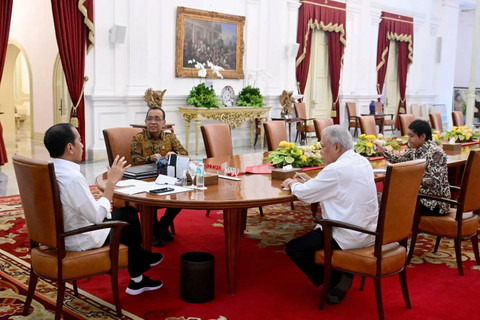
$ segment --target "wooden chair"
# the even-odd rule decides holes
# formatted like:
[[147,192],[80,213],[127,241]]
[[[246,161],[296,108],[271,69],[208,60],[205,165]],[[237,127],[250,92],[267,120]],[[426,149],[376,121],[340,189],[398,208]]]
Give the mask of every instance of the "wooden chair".
[[463,113],[460,111],[453,111],[452,113],[452,117],[453,125],[458,127],[460,126],[464,126],[464,120]]
[[[233,155],[232,145],[231,138],[231,130],[229,124],[210,124],[201,126],[201,130],[205,148],[207,158],[225,156],[229,156]],[[260,214],[263,218],[263,211],[261,207],[259,207]],[[206,216],[209,216],[210,210],[207,210]]]
[[408,127],[412,121],[413,122],[415,120],[413,115],[411,114],[400,114],[399,117],[400,122],[400,126],[401,136],[406,136]]
[[300,141],[306,140],[304,141],[306,142],[308,137],[308,133],[314,133],[315,131],[314,126],[313,124],[309,124],[306,122],[314,119],[312,118],[307,118],[306,109],[305,103],[301,102],[297,102],[293,104],[295,105],[294,106],[297,118],[303,120],[303,123],[301,123],[297,124],[297,135],[295,140],[296,142],[298,137],[300,134]]
[[104,129],[103,134],[105,142],[109,166],[111,166],[115,157],[118,155],[125,157],[127,164],[131,164],[132,160],[130,149],[130,144],[134,136],[139,133],[142,132],[142,128],[120,127],[118,128],[114,128]]
[[[383,115],[384,119],[383,120],[383,125],[385,129],[385,126],[390,126],[390,130],[392,131],[392,135],[394,134],[395,130],[395,125],[394,114],[384,114],[383,112],[382,103],[378,101],[375,102],[375,106],[376,114],[379,115]],[[386,118],[389,117],[390,117],[390,119]]]
[[437,130],[441,132],[443,132],[443,126],[442,122],[441,115],[440,113],[430,113],[429,115],[430,123],[432,128]]
[[315,119],[314,122],[314,126],[316,134],[317,140],[320,141],[321,139],[321,132],[327,127],[334,125],[333,120],[332,118],[322,118],[320,119]]
[[[318,220],[324,229],[325,249],[315,252],[315,262],[324,265],[324,273],[325,277],[319,309],[323,309],[329,288],[332,269],[373,278],[379,318],[384,319],[381,285],[381,278],[399,273],[399,277],[403,295],[407,308],[411,308],[407,284],[406,272],[407,240],[411,233],[418,193],[426,164],[424,159],[412,161],[390,165],[387,168],[376,230],[374,231],[340,221],[330,220]],[[370,234],[375,236],[375,245],[365,248],[342,250],[331,250],[332,227],[339,228],[344,228]],[[363,290],[364,278],[362,278],[361,290]]]
[[[143,128],[139,127],[121,127],[115,128],[104,129],[103,132],[109,164],[111,166],[116,156],[124,157],[128,164],[132,164],[131,147],[130,149],[131,142],[134,136],[138,133],[142,132]],[[114,198],[113,201],[113,205],[118,208],[123,207],[129,204],[136,208],[136,204],[126,202],[126,201]],[[172,234],[175,234],[175,228],[173,220],[169,226],[169,227]]]
[[281,141],[288,141],[287,136],[287,130],[283,121],[270,121],[263,123],[265,135],[266,138],[268,151],[273,151],[278,148]]
[[[254,121],[254,131],[255,135],[254,142],[253,146],[255,147],[258,139],[258,136],[262,136],[262,129],[263,129],[262,125],[266,120],[266,118],[262,118],[264,117],[260,118],[255,118]],[[261,146],[263,149],[264,143],[264,141],[261,141]]]
[[[46,162],[13,155],[12,159],[25,216],[26,225],[31,245],[31,262],[29,286],[23,313],[27,316],[35,291],[37,282],[39,277],[55,281],[58,287],[55,314],[55,319],[61,319],[66,281],[73,281],[74,295],[78,297],[77,280],[107,273],[111,276],[112,289],[117,315],[122,316],[118,287],[118,269],[128,266],[128,248],[120,243],[120,232],[127,222],[108,222],[65,232],[64,227],[62,206],[53,164]],[[111,243],[100,248],[90,250],[73,252],[65,250],[65,238],[72,235],[106,228],[112,228]]]
[[230,156],[233,154],[231,138],[231,130],[229,124],[225,124],[213,124],[205,125],[201,126],[201,130],[204,142],[206,153],[207,158],[213,157],[224,156]]
[[452,190],[460,190],[456,200],[432,196],[420,195],[421,198],[432,199],[449,203],[456,208],[451,208],[447,216],[421,216],[417,213],[415,219],[409,255],[407,263],[409,263],[413,255],[416,240],[418,233],[427,233],[437,235],[436,243],[433,253],[437,252],[440,243],[441,237],[454,238],[455,252],[459,275],[463,276],[463,270],[461,250],[461,241],[467,239],[471,240],[474,253],[477,265],[480,265],[480,260],[478,244],[478,235],[479,219],[478,215],[473,213],[480,211],[480,198],[478,193],[480,189],[480,149],[470,151],[470,152],[464,171],[460,188],[451,185]]
[[359,118],[356,113],[356,103],[354,102],[347,102],[346,104],[348,119],[348,129],[351,130],[349,129],[353,127],[355,128],[354,133],[354,137],[357,136],[357,129],[360,127]]
[[376,126],[375,117],[373,116],[361,116],[359,119],[361,132],[362,134],[371,135],[375,135],[375,137],[377,133],[376,130]]

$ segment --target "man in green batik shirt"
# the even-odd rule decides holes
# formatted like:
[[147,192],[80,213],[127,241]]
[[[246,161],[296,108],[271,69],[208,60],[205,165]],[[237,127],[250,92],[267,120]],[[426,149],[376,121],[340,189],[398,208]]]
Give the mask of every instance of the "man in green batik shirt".
[[[131,144],[132,165],[137,165],[155,162],[157,158],[164,157],[168,159],[171,154],[188,155],[187,151],[183,147],[175,134],[163,131],[165,123],[165,114],[162,108],[156,107],[152,107],[147,113],[145,123],[147,128],[133,137]],[[167,208],[164,215],[159,221],[154,223],[154,233],[153,246],[164,246],[163,241],[173,241],[173,234],[167,228],[172,224],[175,217],[182,209],[172,208]]]

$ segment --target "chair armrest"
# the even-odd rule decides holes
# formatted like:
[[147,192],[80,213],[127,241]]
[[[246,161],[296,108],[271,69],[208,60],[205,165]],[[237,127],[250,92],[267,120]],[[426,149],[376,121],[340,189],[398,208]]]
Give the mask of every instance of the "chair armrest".
[[119,221],[106,221],[108,222],[103,222],[100,224],[84,227],[66,232],[60,234],[61,237],[65,237],[83,233],[102,229],[109,228],[120,228],[120,229],[124,227],[129,224],[127,222]]
[[362,227],[352,224],[336,220],[326,219],[315,219],[315,222],[319,224],[323,227],[338,227],[352,230],[356,231],[373,235],[377,235],[377,231],[372,231]]
[[452,185],[448,186],[450,187],[450,189],[458,191],[462,190],[461,189],[460,187]]
[[425,199],[434,200],[442,202],[446,202],[451,204],[458,205],[458,201],[451,199],[448,198],[431,195],[419,194],[418,197],[419,198]]

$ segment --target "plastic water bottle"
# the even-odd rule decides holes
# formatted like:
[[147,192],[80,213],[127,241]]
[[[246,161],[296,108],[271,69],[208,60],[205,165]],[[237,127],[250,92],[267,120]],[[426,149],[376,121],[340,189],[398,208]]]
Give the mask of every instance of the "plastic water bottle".
[[197,189],[202,190],[206,189],[204,183],[205,170],[204,167],[203,159],[199,159],[198,162],[198,164],[196,172],[196,185]]

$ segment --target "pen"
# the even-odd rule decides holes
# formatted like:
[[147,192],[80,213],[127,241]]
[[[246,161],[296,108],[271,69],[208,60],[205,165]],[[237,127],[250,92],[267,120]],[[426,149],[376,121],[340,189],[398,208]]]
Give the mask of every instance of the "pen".
[[307,182],[306,178],[300,175],[299,177],[305,182]]

